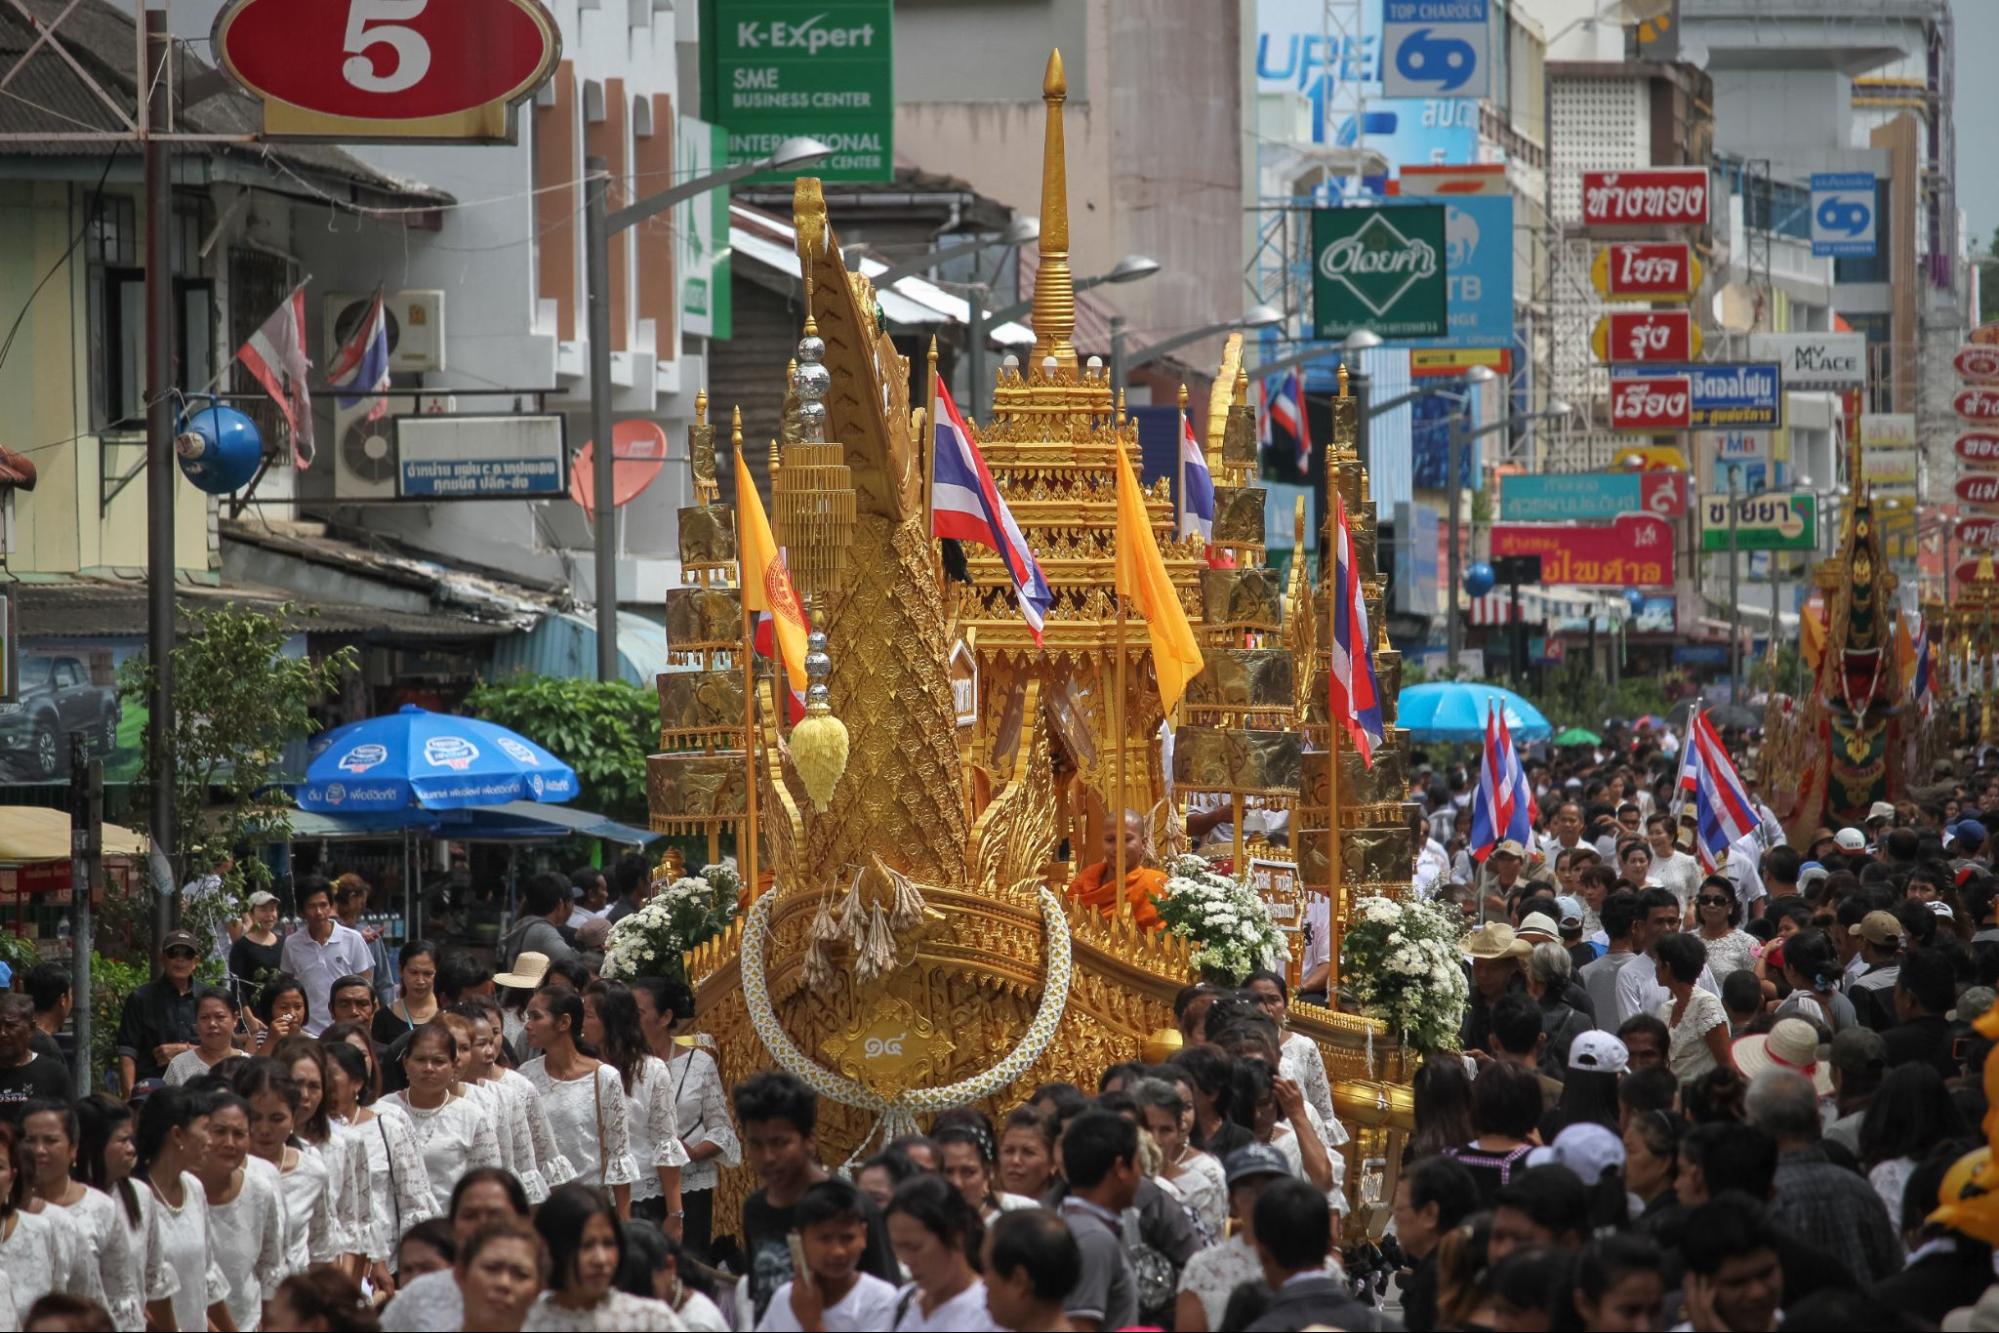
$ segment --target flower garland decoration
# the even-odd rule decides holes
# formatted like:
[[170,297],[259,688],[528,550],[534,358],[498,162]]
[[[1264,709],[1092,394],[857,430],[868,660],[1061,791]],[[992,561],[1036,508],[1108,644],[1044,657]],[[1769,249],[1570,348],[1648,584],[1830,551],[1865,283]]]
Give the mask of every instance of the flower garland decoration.
[[1072,978],[1071,934],[1060,901],[1044,887],[1037,892],[1047,944],[1044,989],[1035,1014],[1020,1042],[996,1064],[981,1073],[942,1087],[906,1089],[890,1100],[854,1080],[825,1068],[800,1049],[776,1018],[769,992],[765,958],[777,893],[766,893],[753,904],[745,920],[740,949],[741,978],[751,1025],[778,1065],[825,1098],[873,1113],[878,1121],[852,1155],[857,1160],[872,1141],[918,1132],[916,1115],[933,1113],[993,1096],[1025,1075],[1052,1044],[1064,1012]]
[[1288,959],[1289,947],[1262,897],[1246,881],[1223,876],[1199,855],[1183,855],[1170,861],[1163,895],[1156,900],[1157,910],[1168,931],[1187,939],[1193,947],[1189,962],[1203,973],[1224,974],[1238,984],[1250,971],[1281,968]]
[[681,877],[663,885],[655,881],[653,894],[642,906],[613,925],[607,937],[601,975],[607,979],[627,980],[644,976],[680,976],[683,954],[719,934],[735,916],[742,882],[733,862],[727,860],[707,865],[697,875]]
[[1408,1046],[1425,1053],[1454,1048],[1468,1003],[1468,986],[1461,960],[1462,922],[1456,908],[1420,900],[1402,902],[1377,896],[1359,899],[1343,939],[1341,975],[1367,1013],[1400,1035]]

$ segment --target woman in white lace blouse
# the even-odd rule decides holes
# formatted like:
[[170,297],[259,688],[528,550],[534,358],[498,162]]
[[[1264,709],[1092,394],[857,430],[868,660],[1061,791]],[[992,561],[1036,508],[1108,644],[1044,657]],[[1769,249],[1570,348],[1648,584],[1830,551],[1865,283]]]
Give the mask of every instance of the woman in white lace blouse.
[[209,1114],[207,1097],[181,1088],[161,1088],[146,1099],[136,1138],[137,1172],[155,1201],[160,1254],[164,1265],[177,1275],[178,1286],[163,1314],[170,1315],[176,1328],[193,1329],[227,1326],[229,1282],[219,1263],[219,1235],[211,1223],[205,1190],[193,1171],[209,1154]]
[[1319,1048],[1310,1038],[1285,1030],[1288,1019],[1288,990],[1283,978],[1273,971],[1258,971],[1250,974],[1245,985],[1252,998],[1278,1026],[1282,1037],[1280,1052],[1281,1074],[1299,1084],[1306,1101],[1325,1125],[1337,1123],[1330,1084]]
[[629,986],[598,980],[585,987],[583,1034],[605,1063],[617,1071],[626,1101],[631,1152],[639,1170],[631,1186],[632,1214],[640,1219],[660,1223],[669,1234],[680,1235],[684,1218],[680,1174],[690,1158],[681,1141],[673,1086],[666,1062],[647,1051],[637,1005]]
[[434,1022],[418,1027],[405,1048],[402,1063],[409,1087],[381,1099],[381,1104],[407,1117],[421,1153],[434,1199],[448,1199],[458,1179],[470,1168],[501,1165],[500,1147],[493,1125],[480,1106],[451,1090],[457,1079],[458,1041],[447,1026]]
[[713,1236],[713,1203],[720,1165],[735,1167],[741,1164],[741,1152],[724,1083],[713,1053],[703,1047],[704,1037],[685,1035],[695,1021],[695,1003],[691,988],[680,982],[651,978],[632,983],[642,1028],[652,1053],[666,1061],[675,1101],[676,1120],[688,1161],[681,1169],[681,1205],[686,1214],[680,1233],[682,1242],[704,1254]]
[[137,1333],[145,1327],[147,1303],[159,1302],[164,1308],[180,1290],[179,1276],[162,1251],[157,1199],[143,1180],[132,1179],[137,1160],[134,1119],[130,1108],[112,1098],[100,1095],[84,1098],[75,1105],[79,1135],[76,1174],[94,1196],[102,1197],[111,1203],[111,1219],[121,1235],[103,1237],[100,1253],[100,1272],[114,1324],[124,1333]]
[[562,986],[537,992],[528,1003],[523,1029],[530,1046],[542,1053],[521,1071],[536,1088],[555,1134],[577,1172],[576,1181],[606,1190],[615,1200],[620,1217],[630,1215],[631,1188],[641,1169],[632,1152],[627,1099],[617,1070],[595,1058],[583,1055],[576,1045],[585,1018],[582,997],[574,990]]
[[1160,1150],[1162,1162],[1155,1178],[1166,1190],[1184,1203],[1206,1230],[1205,1240],[1212,1244],[1224,1237],[1228,1204],[1223,1168],[1214,1156],[1194,1147],[1188,1139],[1193,1125],[1193,1110],[1176,1084],[1152,1077],[1134,1081],[1127,1090],[1136,1102],[1145,1127]]
[[74,1179],[79,1131],[76,1113],[69,1103],[33,1099],[21,1106],[19,1118],[20,1156],[27,1173],[26,1190],[41,1205],[41,1213],[53,1223],[63,1223],[74,1238],[73,1272],[66,1286],[70,1293],[101,1302],[109,1310],[114,1302],[109,1283],[121,1286],[120,1304],[143,1311],[137,1288],[121,1290],[129,1284],[128,1235],[118,1223],[112,1199]]
[[389,1260],[397,1241],[409,1228],[440,1213],[432,1193],[428,1173],[408,1119],[384,1107],[380,1109],[361,1104],[358,1094],[371,1084],[367,1057],[351,1043],[344,1041],[328,1044],[328,1105],[338,1138],[345,1144],[349,1182],[346,1194],[360,1202],[349,1223],[375,1287],[392,1291]]
[[539,1204],[549,1191],[575,1177],[575,1169],[555,1142],[553,1131],[536,1089],[522,1074],[507,1063],[502,1012],[500,1004],[489,996],[470,996],[455,1007],[455,1011],[482,1020],[486,1043],[485,1062],[477,1076],[484,1086],[497,1091],[509,1109],[509,1125],[513,1138],[513,1158],[529,1165],[542,1184],[538,1196],[529,1174],[521,1173],[531,1203]]

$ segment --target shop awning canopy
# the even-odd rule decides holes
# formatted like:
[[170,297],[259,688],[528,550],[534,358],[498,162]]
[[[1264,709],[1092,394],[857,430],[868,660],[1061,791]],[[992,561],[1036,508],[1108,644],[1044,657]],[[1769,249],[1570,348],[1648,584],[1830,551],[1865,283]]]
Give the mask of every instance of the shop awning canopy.
[[439,821],[436,836],[477,841],[537,841],[575,834],[631,846],[642,846],[663,836],[592,812],[530,802],[513,802],[444,812]]
[[[0,864],[19,864],[68,860],[72,857],[71,818],[65,811],[46,807],[24,806],[0,806]],[[143,856],[147,848],[146,836],[121,826],[107,823],[102,826],[103,851],[108,855]]]

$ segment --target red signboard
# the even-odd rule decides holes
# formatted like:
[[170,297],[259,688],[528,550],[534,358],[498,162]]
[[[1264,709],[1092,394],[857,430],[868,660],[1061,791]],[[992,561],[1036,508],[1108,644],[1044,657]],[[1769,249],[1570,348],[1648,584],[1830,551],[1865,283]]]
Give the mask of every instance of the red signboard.
[[1999,383],[1999,347],[1977,344],[1969,344],[1960,348],[1953,358],[1953,368],[1963,381],[1976,384],[1989,383]]
[[1960,459],[1975,466],[1999,466],[1999,434],[1987,432],[1967,432],[1958,436],[1954,444],[1954,450]]
[[532,94],[553,73],[560,56],[561,38],[554,18],[535,0],[236,0],[218,16],[212,35],[213,50],[228,75],[265,105],[264,132],[268,137],[401,141],[507,141],[511,106]]
[[1969,504],[1988,507],[1999,506],[1999,474],[1973,474],[1959,477],[1953,489],[1960,500]]
[[1671,587],[1675,577],[1673,526],[1667,519],[1652,514],[1625,514],[1606,525],[1548,524],[1495,524],[1490,530],[1492,556],[1540,556],[1543,583],[1625,588]]
[[1701,351],[1701,336],[1689,311],[1682,310],[1647,310],[1612,313],[1600,318],[1593,332],[1592,345],[1599,359],[1610,362],[1688,362]]
[[1676,471],[1645,472],[1641,477],[1641,505],[1644,512],[1677,519],[1685,514],[1687,506],[1687,477],[1685,473]]
[[1968,387],[1959,391],[1953,400],[1954,409],[1961,418],[1974,422],[1999,422],[1999,388]]
[[1611,380],[1612,429],[1617,432],[1691,429],[1691,377],[1684,375],[1636,376]]
[[[1979,573],[1980,560],[1974,558],[1961,561],[1956,567],[1954,577],[1955,584],[1961,588],[1964,584],[1980,582]],[[1999,574],[1999,569],[1994,571]]]
[[1607,299],[1685,299],[1699,284],[1699,267],[1689,244],[1682,242],[1624,242],[1605,246],[1592,268],[1592,281]]
[[1978,549],[1999,549],[1999,517],[1968,517],[1957,520],[1954,533],[1957,542],[1963,546]]
[[1669,167],[1607,172],[1585,171],[1582,178],[1582,219],[1585,226],[1606,227],[1704,225],[1709,221],[1709,171],[1703,167]]

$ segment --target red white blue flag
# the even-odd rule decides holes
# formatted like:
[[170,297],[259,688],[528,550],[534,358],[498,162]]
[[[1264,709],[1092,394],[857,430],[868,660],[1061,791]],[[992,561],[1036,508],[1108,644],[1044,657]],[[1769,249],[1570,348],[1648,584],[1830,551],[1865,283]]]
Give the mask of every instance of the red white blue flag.
[[365,401],[370,401],[364,420],[373,422],[388,411],[388,399],[383,396],[390,387],[390,353],[383,289],[377,288],[368,314],[336,355],[327,375],[341,408],[351,410]]
[[1692,752],[1683,770],[1683,781],[1690,776],[1696,817],[1696,846],[1703,869],[1711,871],[1726,862],[1730,846],[1760,829],[1760,817],[1715,729],[1704,710],[1695,714],[1690,723],[1688,749]]
[[1515,749],[1503,710],[1489,703],[1479,782],[1473,803],[1471,854],[1481,864],[1501,841],[1511,839],[1525,847],[1529,845],[1535,808],[1532,793]]
[[1311,449],[1304,397],[1304,383],[1300,371],[1295,367],[1276,381],[1276,389],[1268,398],[1266,417],[1272,442],[1276,439],[1275,432],[1282,431],[1295,445],[1298,470],[1301,476],[1310,474]]
[[1052,592],[1022,532],[997,488],[969,429],[939,375],[936,385],[937,407],[933,469],[933,536],[976,542],[998,553],[1015,587],[1020,614],[1040,645],[1045,615],[1052,603]]
[[310,365],[306,350],[304,284],[299,285],[237,352],[237,358],[272,398],[288,426],[291,437],[295,465],[302,470],[309,468],[316,454],[308,376]]
[[1371,768],[1373,750],[1385,739],[1379,689],[1371,654],[1372,640],[1362,587],[1358,577],[1353,540],[1343,499],[1338,497],[1334,532],[1333,627],[1329,697],[1330,717],[1345,728],[1367,767]]
[[[770,613],[766,611],[759,611],[756,616],[753,640],[753,650],[757,655],[775,661],[774,630]],[[788,688],[790,683],[780,664],[779,677],[787,688],[788,700],[787,713],[789,724],[795,726],[806,717],[805,692]]]

